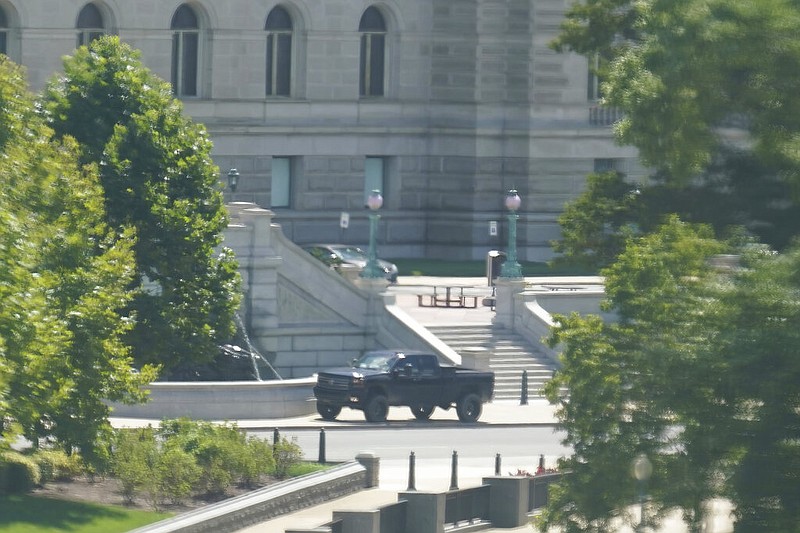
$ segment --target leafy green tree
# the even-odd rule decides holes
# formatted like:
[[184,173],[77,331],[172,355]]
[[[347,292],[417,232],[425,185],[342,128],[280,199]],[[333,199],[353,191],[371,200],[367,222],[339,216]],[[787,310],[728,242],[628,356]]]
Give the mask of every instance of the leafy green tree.
[[795,186],[799,186],[797,135],[800,124],[800,99],[799,82],[800,50],[796,47],[796,28],[800,20],[800,10],[793,0],[648,0],[637,2],[626,0],[582,0],[569,8],[560,36],[551,45],[558,50],[572,50],[588,57],[601,54],[607,59],[603,73],[606,79],[603,89],[606,104],[621,109],[626,114],[616,128],[620,142],[638,147],[645,163],[663,172],[671,181],[686,184],[710,164],[720,149],[736,146],[752,152],[775,167],[783,179]]
[[686,222],[707,224],[713,227],[717,236],[726,240],[737,237],[743,232],[779,250],[788,246],[794,236],[800,234],[800,203],[791,201],[791,187],[771,168],[748,152],[723,150],[712,164],[691,183],[679,186],[657,175],[650,177],[648,185],[633,184],[620,173],[589,174],[585,191],[566,205],[558,220],[561,230],[561,239],[552,243],[553,248],[559,255],[553,262],[559,265],[576,265],[586,269],[598,269],[609,265],[621,251],[627,238],[638,233],[651,231],[660,225],[669,214],[676,214]]
[[95,166],[79,167],[76,142],[66,137],[60,144],[51,140],[52,133],[36,113],[33,97],[27,93],[23,71],[0,55],[0,231],[0,396],[8,436],[17,431],[35,443],[44,436],[53,437],[67,450],[79,449],[85,460],[95,464],[102,456],[102,438],[109,430],[107,401],[142,401],[141,387],[156,376],[148,365],[134,371],[130,351],[121,340],[131,325],[125,310],[132,295],[127,287],[134,274],[131,267],[134,233],[128,229],[117,233],[105,225],[102,195]]
[[574,265],[591,269],[597,269],[609,265],[622,250],[627,239],[638,231],[637,221],[642,218],[638,213],[641,204],[639,197],[641,192],[637,187],[626,181],[623,174],[616,172],[590,174],[587,179],[587,189],[573,201],[567,203],[558,220],[561,227],[561,239],[552,243],[553,250],[560,255],[554,260],[555,264]]
[[113,227],[129,226],[136,229],[135,275],[129,287],[138,290],[129,307],[135,322],[127,340],[138,363],[159,363],[169,371],[184,362],[206,362],[218,354],[218,345],[232,336],[234,329],[233,316],[240,302],[240,285],[235,258],[228,248],[216,253],[228,220],[218,184],[218,170],[210,158],[211,142],[205,129],[184,116],[181,103],[172,96],[170,86],[143,67],[138,53],[112,36],[95,40],[89,49],[81,48],[64,60],[64,73],[53,80],[45,91],[43,109],[48,122],[59,137],[73,136],[80,145],[82,164],[97,164],[105,200],[106,220]]
[[[609,325],[596,316],[559,316],[550,343],[563,345],[562,367],[545,389],[549,400],[558,405],[558,417],[567,434],[564,443],[573,447],[575,454],[561,463],[560,468],[572,472],[555,492],[542,518],[543,527],[561,526],[567,531],[608,531],[613,520],[631,520],[625,513],[636,488],[630,474],[631,461],[642,452],[653,462],[655,472],[650,489],[654,497],[651,511],[654,521],[671,507],[680,507],[693,531],[699,531],[705,500],[719,490],[710,482],[722,466],[709,451],[717,443],[705,433],[707,417],[719,416],[719,410],[705,411],[717,398],[709,389],[716,379],[716,352],[710,348],[713,328],[697,318],[712,312],[718,299],[712,282],[718,276],[706,260],[722,249],[708,227],[690,226],[672,217],[657,231],[631,242],[613,265],[603,271],[607,281],[608,307],[619,316],[618,322]],[[559,395],[563,387],[569,390],[569,397]]]
[[797,474],[800,470],[800,359],[798,353],[800,337],[800,247],[796,244],[784,254],[778,255],[757,248],[744,256],[746,268],[737,273],[733,290],[727,292],[723,307],[726,311],[721,317],[727,326],[718,341],[719,358],[724,357],[729,369],[724,398],[726,404],[735,407],[730,419],[734,422],[730,428],[719,428],[716,434],[730,442],[736,465],[730,484],[730,497],[734,501],[737,520],[734,531],[749,532],[796,531],[800,520],[797,503],[800,491]]

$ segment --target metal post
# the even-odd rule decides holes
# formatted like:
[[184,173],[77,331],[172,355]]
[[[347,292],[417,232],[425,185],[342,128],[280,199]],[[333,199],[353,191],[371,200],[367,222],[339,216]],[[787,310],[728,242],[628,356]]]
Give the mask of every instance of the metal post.
[[277,458],[278,452],[278,448],[280,436],[279,430],[278,428],[274,428],[273,433],[273,456]]
[[495,457],[495,475],[500,477],[501,473],[501,457],[500,453],[497,453]]
[[452,454],[451,469],[451,477],[450,490],[458,490],[458,477],[457,473],[458,467],[458,456],[457,451],[454,450]]
[[326,464],[326,438],[325,429],[321,427],[319,438],[319,448],[318,463],[322,464]]
[[411,451],[409,457],[409,467],[408,482],[408,486],[407,490],[411,491],[416,490],[415,483],[415,455],[414,451]]
[[521,390],[520,405],[528,405],[528,377],[527,370],[523,370],[522,377],[521,386]]
[[370,224],[369,243],[367,254],[368,258],[367,262],[360,275],[363,278],[374,279],[383,277],[383,273],[377,262],[377,237],[378,221],[380,217],[377,212],[382,205],[383,199],[379,190],[373,190],[368,199],[368,206],[370,210],[369,220]]
[[505,206],[509,209],[508,220],[508,246],[507,257],[501,268],[500,277],[507,278],[523,278],[522,273],[521,266],[517,261],[516,234],[516,224],[519,217],[516,212],[520,205],[520,199],[515,189],[509,191],[505,201]]

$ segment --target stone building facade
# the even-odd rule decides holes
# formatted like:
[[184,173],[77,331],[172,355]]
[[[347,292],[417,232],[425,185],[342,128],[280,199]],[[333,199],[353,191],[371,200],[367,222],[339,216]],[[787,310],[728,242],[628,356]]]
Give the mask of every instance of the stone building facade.
[[633,149],[615,145],[609,125],[615,116],[598,106],[586,59],[573,54],[556,54],[547,45],[558,31],[568,0],[97,0],[0,0],[0,50],[27,68],[32,90],[39,90],[61,67],[61,57],[100,34],[112,33],[141,51],[146,66],[171,83],[191,116],[208,127],[214,142],[214,158],[220,169],[221,187],[231,167],[240,173],[236,191],[226,190],[227,200],[251,202],[273,211],[285,234],[296,243],[323,242],[366,243],[369,235],[365,196],[376,187],[384,196],[378,240],[381,256],[482,259],[490,249],[502,249],[507,239],[503,201],[507,190],[516,188],[523,200],[517,230],[519,259],[542,260],[552,256],[548,242],[558,236],[556,218],[566,202],[581,191],[589,171],[615,168],[636,179],[643,175]]

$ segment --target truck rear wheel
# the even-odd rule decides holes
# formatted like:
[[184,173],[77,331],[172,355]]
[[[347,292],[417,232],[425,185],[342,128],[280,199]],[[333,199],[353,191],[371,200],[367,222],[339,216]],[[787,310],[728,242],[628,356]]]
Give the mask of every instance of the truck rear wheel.
[[367,402],[364,408],[365,419],[369,422],[383,422],[386,420],[388,412],[388,403],[385,396],[380,394],[371,397]]
[[328,403],[321,402],[317,401],[316,408],[319,415],[325,420],[331,421],[335,420],[340,413],[342,408],[341,406]]
[[435,409],[435,405],[418,404],[410,407],[413,414],[417,420],[428,420],[432,414]]
[[457,411],[458,417],[461,422],[473,422],[477,421],[481,414],[482,410],[482,405],[480,397],[474,393],[468,393],[460,398],[457,405]]

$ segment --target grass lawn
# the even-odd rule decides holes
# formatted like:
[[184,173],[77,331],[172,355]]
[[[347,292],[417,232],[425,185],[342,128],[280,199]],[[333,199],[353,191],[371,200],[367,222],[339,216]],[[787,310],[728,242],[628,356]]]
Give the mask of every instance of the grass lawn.
[[[485,277],[487,273],[486,262],[481,260],[463,261],[417,259],[386,259],[396,264],[400,275],[405,276],[419,275],[424,276],[473,277]],[[597,272],[575,269],[552,269],[547,263],[539,262],[521,262],[523,275],[528,276],[590,275],[595,275]]]
[[171,513],[152,512],[64,500],[22,495],[0,496],[0,530],[4,533],[61,533],[65,532],[86,533],[122,533],[170,517]]

